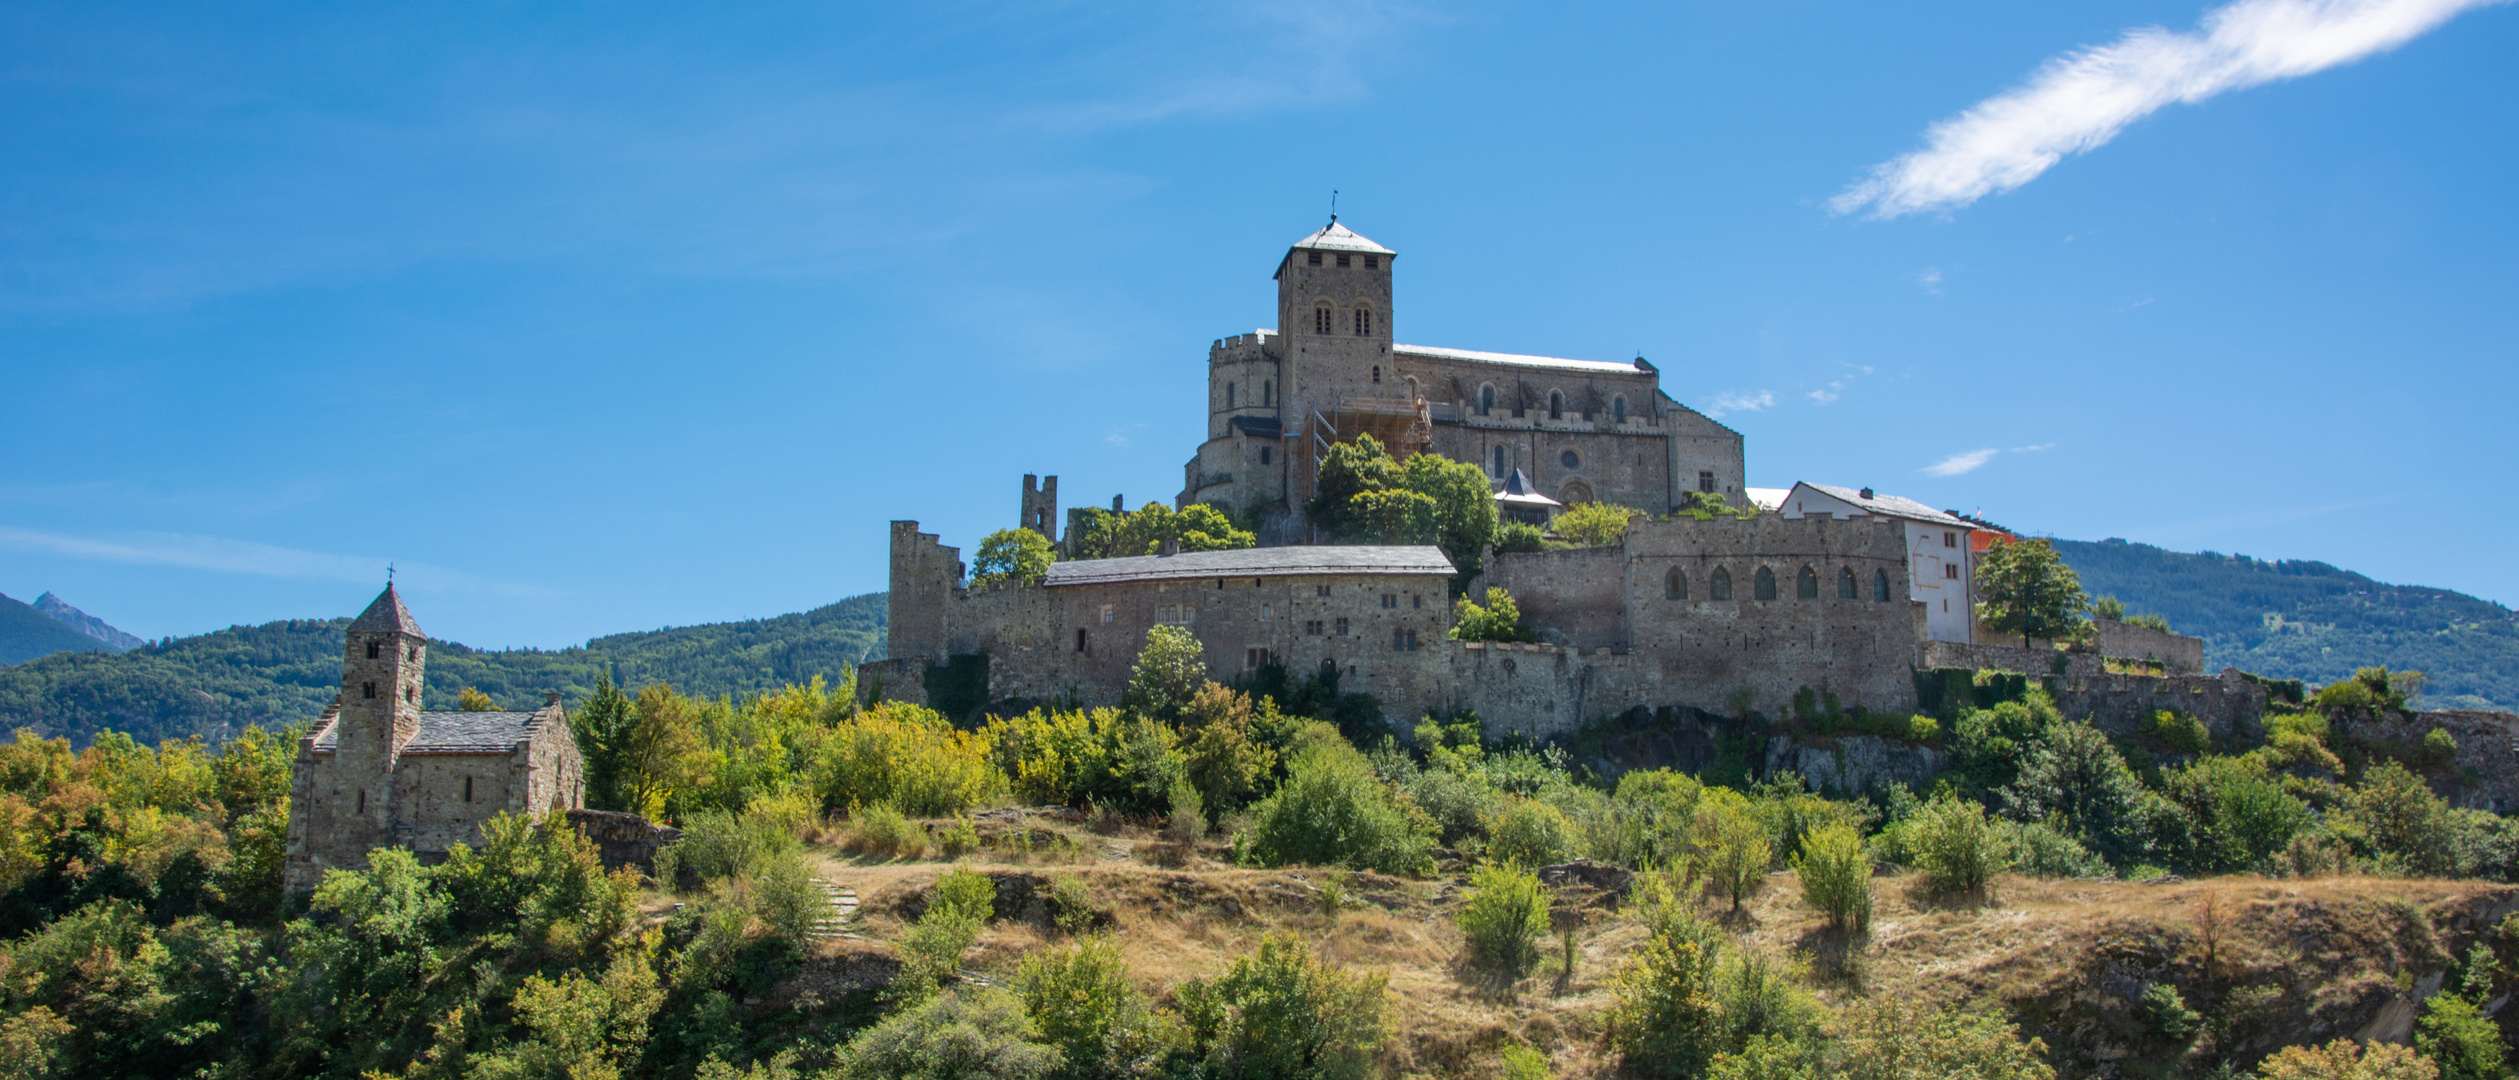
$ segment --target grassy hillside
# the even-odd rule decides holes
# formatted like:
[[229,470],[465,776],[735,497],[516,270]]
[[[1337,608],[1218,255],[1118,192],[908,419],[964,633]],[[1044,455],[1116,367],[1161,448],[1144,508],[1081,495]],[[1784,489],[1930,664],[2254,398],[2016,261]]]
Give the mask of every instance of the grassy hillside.
[[[82,742],[109,727],[148,742],[197,734],[213,736],[251,724],[274,726],[312,718],[338,690],[346,619],[288,621],[228,629],[114,655],[97,652],[58,653],[0,670],[0,728],[29,727]],[[506,708],[539,706],[545,692],[559,691],[576,701],[606,671],[628,686],[664,681],[699,696],[747,695],[838,673],[881,649],[885,615],[883,594],[868,594],[809,611],[772,618],[612,635],[566,650],[474,650],[453,642],[436,642],[428,663],[426,707],[451,710],[462,687],[477,687]],[[26,607],[28,615],[89,648],[104,646]]]
[[42,656],[68,651],[96,652],[111,651],[109,646],[43,613],[33,606],[0,594],[0,664],[16,664]]
[[2444,589],[2387,584],[2317,561],[2269,561],[2211,552],[2188,554],[2114,539],[2095,542],[2057,540],[2055,545],[2093,596],[2114,595],[2126,603],[2130,612],[2162,614],[2178,632],[2204,637],[2208,669],[2229,665],[2269,676],[2327,682],[2350,674],[2358,666],[2378,665],[2426,672],[2430,680],[2422,703],[2430,707],[2519,709],[2519,615],[2501,605]]

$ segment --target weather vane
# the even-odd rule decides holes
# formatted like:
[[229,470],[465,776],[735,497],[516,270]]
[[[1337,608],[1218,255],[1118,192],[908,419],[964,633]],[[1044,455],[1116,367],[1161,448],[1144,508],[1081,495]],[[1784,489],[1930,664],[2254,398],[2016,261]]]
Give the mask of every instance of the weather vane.
[[389,562],[388,572],[389,584],[394,580],[395,568],[393,563]]
[[1333,189],[1330,205],[1331,212],[1330,217],[1331,222],[1335,223],[1337,219],[1337,212],[1336,207],[1338,191]]

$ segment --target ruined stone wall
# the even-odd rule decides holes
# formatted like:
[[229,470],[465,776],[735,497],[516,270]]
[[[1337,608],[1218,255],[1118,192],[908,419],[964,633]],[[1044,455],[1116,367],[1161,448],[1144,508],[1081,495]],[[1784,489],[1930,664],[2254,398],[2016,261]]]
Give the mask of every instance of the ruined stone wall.
[[964,568],[957,548],[943,546],[938,535],[918,532],[916,520],[891,522],[887,635],[891,656],[905,658],[922,657],[934,662],[944,658],[947,641],[946,603],[964,578]]
[[2262,738],[2262,718],[2270,702],[2265,685],[2244,677],[2236,668],[2227,668],[2217,676],[2175,675],[2165,677],[2075,674],[2045,679],[2044,684],[2067,720],[2085,720],[2114,735],[2130,735],[2138,731],[2142,721],[2158,710],[2170,710],[2202,720],[2221,745],[2252,745]]
[[2161,632],[2148,628],[2105,619],[2096,621],[2100,651],[2104,656],[2129,659],[2162,661],[2171,672],[2194,673],[2204,670],[2202,638]]
[[2508,814],[2519,809],[2519,736],[2519,715],[2503,712],[2469,710],[2444,710],[2409,713],[2368,713],[2340,718],[2336,734],[2359,742],[2385,744],[2402,756],[2419,747],[2423,738],[2433,729],[2446,730],[2456,741],[2457,751],[2451,763],[2424,769],[2434,789],[2459,806]]
[[[1998,644],[1973,644],[1944,641],[1929,641],[1923,644],[1920,667],[1950,667],[2007,671],[2039,676],[2059,673],[2079,677],[2097,677],[2107,675],[2102,658],[2095,653],[2058,651],[2049,643],[2033,639],[2033,647]],[[2060,672],[2055,666],[2060,658],[2065,666]]]
[[1622,545],[1570,550],[1504,554],[1492,557],[1475,588],[1500,587],[1511,593],[1527,624],[1553,634],[1552,643],[1588,648],[1627,645],[1629,638],[1626,623],[1626,567],[1628,556]]

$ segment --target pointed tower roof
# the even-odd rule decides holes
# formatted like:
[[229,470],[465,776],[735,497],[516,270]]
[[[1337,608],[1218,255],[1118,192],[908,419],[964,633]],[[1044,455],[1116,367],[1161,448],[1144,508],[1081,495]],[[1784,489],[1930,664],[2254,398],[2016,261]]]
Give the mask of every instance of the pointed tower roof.
[[397,632],[415,637],[426,637],[401,600],[391,583],[349,627],[350,632]]
[[1292,245],[1295,250],[1309,249],[1372,253],[1396,256],[1396,252],[1358,234],[1338,223],[1333,216],[1331,223]]

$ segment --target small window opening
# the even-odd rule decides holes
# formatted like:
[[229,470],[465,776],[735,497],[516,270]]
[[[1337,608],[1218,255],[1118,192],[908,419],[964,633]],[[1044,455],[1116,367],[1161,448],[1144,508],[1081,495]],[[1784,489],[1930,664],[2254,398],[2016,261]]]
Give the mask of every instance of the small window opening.
[[1943,543],[1945,548],[1956,548],[1956,536],[1955,532],[1947,531],[1943,533]]
[[1712,573],[1709,582],[1709,598],[1715,600],[1732,600],[1732,582],[1727,568],[1717,567]]
[[365,699],[373,699],[377,697],[377,690],[375,682],[366,682],[362,684],[362,697]]
[[416,688],[404,687],[404,696],[406,703],[416,703]]
[[1550,419],[1554,420],[1563,419],[1563,394],[1553,390],[1549,396],[1548,410]]
[[1506,450],[1501,444],[1493,448],[1493,474],[1500,479],[1505,476],[1506,466]]
[[1666,599],[1675,600],[1684,600],[1688,598],[1688,584],[1686,575],[1677,567],[1672,567],[1666,573],[1665,587]]
[[1272,460],[1272,448],[1267,446],[1260,447],[1260,465],[1265,466],[1270,465]]
[[463,800],[466,804],[474,801],[474,778],[470,777],[466,777],[464,781]]
[[1854,572],[1850,568],[1842,569],[1839,576],[1837,593],[1839,599],[1854,600],[1859,598],[1859,588]]
[[1753,582],[1754,598],[1758,600],[1775,600],[1778,595],[1776,580],[1771,568],[1761,566],[1756,571]]
[[1348,268],[1350,265],[1350,255],[1343,253],[1339,253],[1336,257],[1335,263],[1338,268]]
[[1612,409],[1616,422],[1623,424],[1627,419],[1627,402],[1623,396],[1613,398]]
[[365,657],[368,659],[376,659],[380,658],[380,645],[375,642],[368,642],[365,647]]
[[1382,382],[1380,369],[1378,365],[1371,368],[1371,382],[1378,385]]
[[1075,638],[1075,652],[1082,654],[1088,652],[1088,630],[1084,628],[1077,628]]
[[406,660],[417,661],[417,646],[410,646],[406,652]]
[[1228,410],[1237,407],[1237,397],[1238,385],[1229,383],[1227,388],[1228,392],[1227,397],[1227,402]]
[[1563,451],[1560,456],[1561,464],[1569,470],[1580,468],[1581,458],[1576,450],[1570,448]]
[[1317,335],[1327,335],[1331,333],[1332,316],[1330,307],[1325,304],[1316,308],[1315,331]]
[[1367,254],[1364,258],[1364,264],[1365,268],[1370,270],[1379,269],[1379,259],[1377,255]]
[[1372,332],[1372,312],[1368,309],[1359,308],[1354,312],[1353,327],[1354,336],[1369,336]]
[[1959,570],[1959,566],[1955,563],[1944,563],[1944,578],[1955,580],[1960,577]]
[[1817,599],[1819,595],[1819,581],[1818,576],[1813,568],[1806,566],[1797,574],[1796,591],[1798,599]]
[[1317,251],[1307,252],[1307,264],[1313,266],[1319,266],[1323,264],[1323,259],[1321,253]]
[[1887,602],[1891,600],[1890,582],[1885,572],[1876,570],[1874,578],[1874,601],[1879,602]]
[[367,801],[366,792],[361,788],[357,793],[357,813],[361,814],[365,813]]
[[1716,489],[1714,473],[1709,470],[1701,470],[1698,475],[1698,490],[1702,492],[1714,492]]
[[1483,386],[1480,391],[1478,410],[1481,415],[1488,415],[1493,408],[1495,394],[1493,386]]
[[1350,626],[1348,618],[1340,617],[1335,620],[1334,624],[1335,634],[1338,636],[1348,636]]

